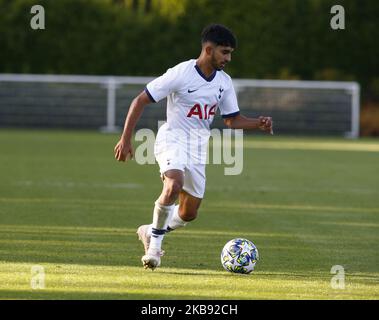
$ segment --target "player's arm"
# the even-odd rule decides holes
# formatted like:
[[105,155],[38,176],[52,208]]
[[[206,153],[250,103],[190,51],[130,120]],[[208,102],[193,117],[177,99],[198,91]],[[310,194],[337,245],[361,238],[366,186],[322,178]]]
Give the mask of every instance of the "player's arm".
[[233,117],[224,118],[224,122],[227,127],[234,129],[245,129],[249,130],[254,129],[260,129],[263,131],[273,134],[273,124],[272,119],[271,117],[267,117],[261,116],[257,119],[258,118],[249,118],[239,114]]
[[116,145],[114,149],[115,157],[118,161],[125,161],[129,158],[133,157],[133,150],[131,141],[134,129],[138,121],[141,116],[146,105],[152,102],[151,98],[147,94],[144,90],[135,98],[133,100],[131,104],[126,118],[124,127],[123,132],[119,141]]
[[131,141],[134,129],[146,105],[152,102],[157,102],[168,96],[171,93],[175,91],[179,87],[181,87],[181,73],[176,66],[169,69],[162,75],[147,84],[145,90],[138,95],[133,101],[129,109],[129,111],[125,121],[124,129],[119,142],[117,144],[114,149],[115,157],[118,161],[124,161],[133,156],[133,151]]

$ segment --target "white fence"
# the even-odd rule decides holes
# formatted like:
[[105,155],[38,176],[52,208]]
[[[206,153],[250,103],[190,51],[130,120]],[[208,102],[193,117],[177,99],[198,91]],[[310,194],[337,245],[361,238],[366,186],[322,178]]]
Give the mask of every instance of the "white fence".
[[[0,74],[0,127],[51,127],[100,128],[104,131],[111,132],[119,131],[131,101],[153,77],[132,77],[64,75]],[[307,135],[341,135],[354,138],[359,136],[360,89],[358,83],[352,82],[308,81],[257,80],[247,79],[235,79],[234,84],[242,113],[249,116],[270,115],[275,120],[276,133]],[[140,122],[140,126],[153,128],[159,120],[165,120],[165,103],[161,102],[156,106],[147,108]],[[222,126],[222,121],[217,119],[214,126]]]

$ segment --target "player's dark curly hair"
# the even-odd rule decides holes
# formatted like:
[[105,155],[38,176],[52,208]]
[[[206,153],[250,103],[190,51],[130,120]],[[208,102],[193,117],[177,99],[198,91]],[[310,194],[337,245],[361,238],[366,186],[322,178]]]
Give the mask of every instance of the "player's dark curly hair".
[[225,46],[229,46],[233,48],[236,48],[237,44],[237,40],[232,31],[223,25],[219,24],[210,24],[203,29],[201,36],[201,42],[204,43],[208,41],[213,43],[217,45]]

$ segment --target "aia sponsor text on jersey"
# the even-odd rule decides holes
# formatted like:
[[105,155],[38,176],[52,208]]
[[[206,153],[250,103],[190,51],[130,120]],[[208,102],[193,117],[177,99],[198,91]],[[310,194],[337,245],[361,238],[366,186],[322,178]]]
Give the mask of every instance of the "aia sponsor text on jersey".
[[210,119],[210,117],[215,115],[217,106],[217,104],[214,105],[209,108],[208,109],[208,105],[206,103],[203,107],[199,104],[195,104],[190,110],[187,115],[187,117],[197,117],[202,120],[206,120]]

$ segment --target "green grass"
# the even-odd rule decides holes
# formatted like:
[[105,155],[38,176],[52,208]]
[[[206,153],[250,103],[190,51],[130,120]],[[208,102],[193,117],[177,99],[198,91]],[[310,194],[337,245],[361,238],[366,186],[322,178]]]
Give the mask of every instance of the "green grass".
[[[113,148],[118,136],[87,132],[18,130],[0,130],[0,299],[300,299],[379,299],[379,264],[378,253],[379,231],[379,142],[369,139],[354,141],[333,138],[245,137],[244,164],[243,174],[236,176],[224,176],[224,166],[207,166],[207,190],[198,219],[185,228],[167,235],[164,241],[165,255],[162,261],[162,267],[153,272],[143,269],[140,262],[143,249],[135,234],[137,226],[150,222],[153,204],[161,189],[157,165],[138,165],[134,162],[126,164],[117,163],[113,157]],[[261,258],[252,274],[248,275],[231,274],[223,270],[219,260],[220,251],[226,242],[235,237],[246,237],[257,245]],[[330,272],[333,265],[342,265],[345,270],[345,289],[332,289],[330,283],[333,276]],[[45,289],[31,289],[31,267],[41,265],[45,271]]]

